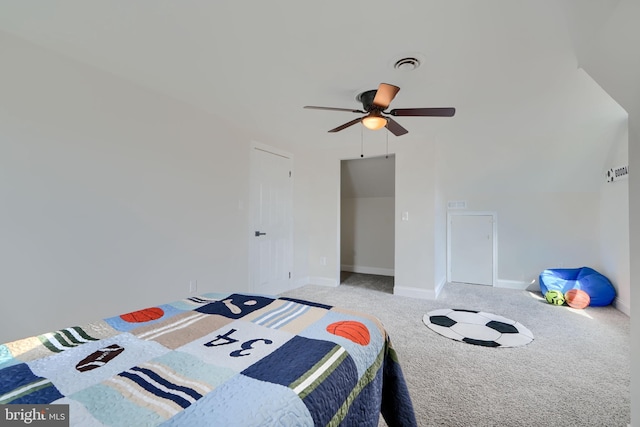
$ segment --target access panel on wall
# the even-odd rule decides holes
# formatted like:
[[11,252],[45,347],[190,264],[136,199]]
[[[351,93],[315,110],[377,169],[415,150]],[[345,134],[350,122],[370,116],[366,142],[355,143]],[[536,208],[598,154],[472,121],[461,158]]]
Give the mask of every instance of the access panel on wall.
[[486,285],[493,285],[494,279],[494,214],[455,214],[449,216],[448,226],[449,236],[449,257],[448,261],[450,282],[455,282]]

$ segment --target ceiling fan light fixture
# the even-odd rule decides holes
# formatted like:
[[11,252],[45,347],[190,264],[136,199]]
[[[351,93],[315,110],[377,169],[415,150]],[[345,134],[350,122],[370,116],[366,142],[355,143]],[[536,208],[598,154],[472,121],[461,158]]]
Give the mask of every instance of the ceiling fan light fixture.
[[378,130],[384,128],[387,124],[387,119],[381,116],[377,115],[370,115],[362,119],[362,124],[366,127],[371,130]]

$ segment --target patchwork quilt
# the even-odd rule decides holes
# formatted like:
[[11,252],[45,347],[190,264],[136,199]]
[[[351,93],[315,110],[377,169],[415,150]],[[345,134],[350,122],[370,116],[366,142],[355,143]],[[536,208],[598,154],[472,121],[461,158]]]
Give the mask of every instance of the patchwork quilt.
[[69,404],[70,425],[84,426],[328,426],[377,426],[381,412],[389,426],[416,426],[413,409],[401,368],[386,331],[376,317],[331,306],[289,298],[235,293],[231,294],[206,294],[0,345],[0,404]]

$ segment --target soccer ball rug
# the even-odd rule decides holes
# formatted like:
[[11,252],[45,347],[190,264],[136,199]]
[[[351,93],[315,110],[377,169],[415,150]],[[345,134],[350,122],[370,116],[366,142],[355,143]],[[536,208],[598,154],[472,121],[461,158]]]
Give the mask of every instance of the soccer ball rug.
[[448,338],[471,344],[489,347],[514,347],[526,345],[534,339],[531,331],[518,322],[498,315],[479,311],[456,309],[439,309],[430,312],[423,316],[423,323],[432,330]]

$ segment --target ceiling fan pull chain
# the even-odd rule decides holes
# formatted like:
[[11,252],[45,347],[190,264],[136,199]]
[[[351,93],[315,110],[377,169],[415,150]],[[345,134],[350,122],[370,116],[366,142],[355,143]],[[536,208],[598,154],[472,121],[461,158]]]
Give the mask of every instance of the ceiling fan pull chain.
[[389,132],[385,132],[386,136],[386,154],[385,158],[389,159],[388,158],[389,152],[388,146],[389,138]]
[[363,155],[363,141],[364,127],[361,127],[361,158],[365,157]]

